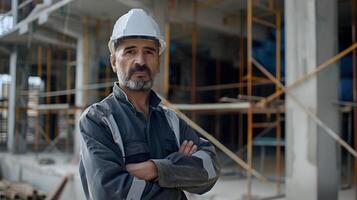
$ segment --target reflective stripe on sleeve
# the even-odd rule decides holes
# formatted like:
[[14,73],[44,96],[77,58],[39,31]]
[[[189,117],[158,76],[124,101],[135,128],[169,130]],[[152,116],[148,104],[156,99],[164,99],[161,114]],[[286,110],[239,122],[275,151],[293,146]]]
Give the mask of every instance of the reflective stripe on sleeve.
[[141,197],[144,191],[146,184],[144,180],[141,180],[135,177],[134,176],[132,183],[131,187],[130,187],[126,200],[140,200]]
[[216,176],[216,172],[214,168],[213,163],[209,155],[205,152],[201,150],[193,154],[192,155],[201,159],[202,159],[203,163],[203,166],[206,171],[207,171],[208,175],[208,179],[214,178]]
[[125,154],[123,142],[120,131],[114,118],[113,115],[109,115],[109,117],[104,117],[104,119],[108,125],[111,131],[112,135],[113,138],[115,142],[119,147],[122,153],[122,155],[125,163]]
[[175,135],[178,148],[180,148],[180,128],[179,119],[175,112],[169,108],[163,107],[165,115],[168,121],[170,127],[173,131]]

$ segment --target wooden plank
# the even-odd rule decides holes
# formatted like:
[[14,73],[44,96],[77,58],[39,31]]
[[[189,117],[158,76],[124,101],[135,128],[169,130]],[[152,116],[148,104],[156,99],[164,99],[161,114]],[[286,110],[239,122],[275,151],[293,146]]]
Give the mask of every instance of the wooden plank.
[[[200,86],[196,87],[196,92],[210,91],[221,90],[233,89],[242,88],[242,90],[246,87],[247,87],[248,84],[243,82],[239,82],[237,83],[232,83],[212,85]],[[174,90],[178,90],[191,91],[191,87],[187,86],[179,85],[171,85],[171,86]],[[262,80],[258,82],[253,82],[252,85],[255,86],[271,85],[275,83],[266,80]]]
[[205,110],[205,111],[209,110],[213,111],[218,110],[235,110],[239,109],[246,110],[250,107],[250,103],[248,102],[242,102],[240,103],[220,103],[202,104],[174,104],[175,107],[180,110],[187,111],[194,111]]
[[252,128],[262,128],[260,129],[265,128],[275,127],[276,126],[276,122],[261,122],[259,123],[255,122],[252,126]]
[[31,4],[33,0],[26,0],[24,1],[20,4],[18,6],[18,10],[19,10],[25,7],[26,6]]
[[334,56],[323,63],[317,66],[315,70],[312,71],[298,79],[288,86],[287,85],[286,90],[279,90],[275,92],[275,93],[260,101],[257,105],[262,107],[273,100],[278,97],[286,91],[288,91],[297,86],[303,82],[314,76],[315,76],[321,71],[337,61],[346,55],[350,53],[357,48],[357,43],[353,43],[352,45]]
[[251,18],[253,19],[253,23],[254,22],[261,25],[271,28],[276,28],[276,25],[268,21],[255,17]]
[[[248,113],[248,109],[236,108],[238,109],[214,109],[206,110],[202,109],[198,110],[194,110],[195,113],[202,115],[206,115],[225,114],[230,114],[239,113],[244,114],[244,115]],[[253,107],[252,110],[253,114],[263,114],[265,115],[267,113],[275,113],[277,108],[266,108]],[[284,112],[284,106],[279,106],[278,109],[281,111],[279,112]],[[187,112],[191,112],[193,111],[187,110],[184,111]]]
[[59,200],[64,189],[68,181],[73,175],[72,174],[68,174],[64,176],[63,176],[59,183],[51,193],[47,196],[46,200]]
[[70,108],[70,105],[68,103],[64,103],[64,104],[59,103],[57,104],[38,104],[37,106],[29,107],[28,106],[28,110],[66,110]]

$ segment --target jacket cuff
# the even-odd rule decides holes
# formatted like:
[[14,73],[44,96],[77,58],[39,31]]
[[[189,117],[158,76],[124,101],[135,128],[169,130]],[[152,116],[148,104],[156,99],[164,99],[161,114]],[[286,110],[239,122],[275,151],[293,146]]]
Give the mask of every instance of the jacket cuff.
[[157,177],[154,181],[158,181],[159,185],[162,186],[166,185],[165,182],[165,177],[168,178],[165,176],[170,176],[165,172],[168,170],[164,170],[169,166],[172,164],[170,160],[166,159],[151,159],[151,160],[155,165],[157,169],[158,176]]

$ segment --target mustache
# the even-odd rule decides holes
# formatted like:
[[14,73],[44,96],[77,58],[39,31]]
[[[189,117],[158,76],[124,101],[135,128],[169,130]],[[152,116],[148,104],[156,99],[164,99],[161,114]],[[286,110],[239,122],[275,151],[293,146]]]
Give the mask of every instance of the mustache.
[[135,64],[134,66],[129,69],[128,75],[130,75],[127,77],[131,78],[132,75],[136,72],[144,72],[148,73],[148,74],[151,78],[151,71],[149,67],[145,64],[141,65],[139,64]]

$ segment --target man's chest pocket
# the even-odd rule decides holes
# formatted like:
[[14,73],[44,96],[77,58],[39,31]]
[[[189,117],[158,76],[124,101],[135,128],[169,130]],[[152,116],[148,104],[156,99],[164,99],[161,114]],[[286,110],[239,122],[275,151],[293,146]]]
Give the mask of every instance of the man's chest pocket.
[[130,141],[124,144],[125,151],[126,156],[125,160],[126,164],[133,163],[137,163],[146,161],[150,158],[150,154],[148,144],[144,141]]

